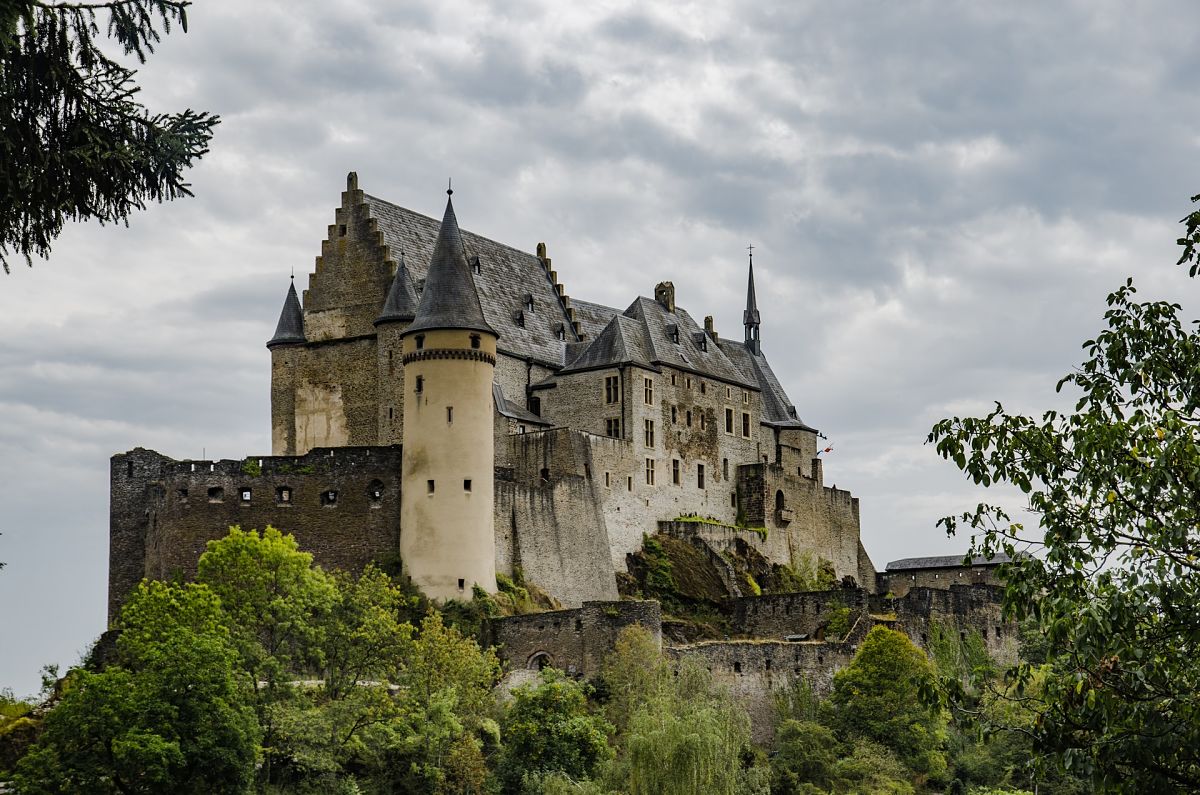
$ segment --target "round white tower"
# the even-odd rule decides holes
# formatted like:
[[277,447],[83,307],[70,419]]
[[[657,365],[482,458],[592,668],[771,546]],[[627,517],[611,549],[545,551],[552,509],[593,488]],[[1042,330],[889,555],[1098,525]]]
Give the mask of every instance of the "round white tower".
[[492,389],[498,335],[485,321],[450,199],[448,203],[414,321],[403,333],[404,405],[400,551],[405,572],[428,597],[435,599],[470,598],[475,584],[490,592],[496,591],[494,517],[494,411]]

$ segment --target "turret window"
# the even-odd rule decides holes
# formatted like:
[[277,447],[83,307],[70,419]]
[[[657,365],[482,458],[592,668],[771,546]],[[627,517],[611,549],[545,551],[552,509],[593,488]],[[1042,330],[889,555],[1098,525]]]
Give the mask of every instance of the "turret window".
[[417,393],[422,393],[424,388],[424,376],[417,376],[415,380],[415,384],[414,391]]
[[427,493],[431,495],[435,493],[435,482],[432,478],[427,481]]
[[470,334],[471,349],[480,349],[481,339],[479,334]]
[[419,350],[423,349],[425,339],[424,335],[418,335],[414,338],[415,342],[415,349]]
[[463,483],[465,492],[472,492],[472,479],[464,479]]

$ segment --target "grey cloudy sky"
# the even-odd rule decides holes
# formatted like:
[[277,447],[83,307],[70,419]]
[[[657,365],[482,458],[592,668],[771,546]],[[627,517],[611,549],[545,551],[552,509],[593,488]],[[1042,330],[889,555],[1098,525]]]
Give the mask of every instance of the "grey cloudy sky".
[[108,456],[141,445],[178,457],[240,457],[270,452],[267,349],[292,267],[304,282],[351,169],[368,192],[436,216],[447,176],[454,176],[457,214],[465,228],[531,251],[543,239],[571,296],[621,307],[667,278],[693,316],[714,315],[721,334],[739,336],[747,243],[754,242],[764,348],[806,422],[823,429],[833,444],[825,477],[861,498],[864,543],[878,566],[898,557],[961,551],[967,541],[944,539],[935,519],[973,504],[978,495],[923,442],[931,423],[948,414],[987,411],[993,399],[1027,412],[1056,404],[1052,384],[1082,358],[1078,345],[1100,327],[1106,293],[1131,274],[1147,296],[1185,300],[1194,287],[1174,264],[1178,220],[1199,188],[1198,17],[1187,2],[934,3],[682,2],[368,2],[211,0],[193,6],[188,35],[171,34],[141,73],[144,101],[158,110],[207,109],[223,116],[210,153],[191,173],[197,198],[151,208],[123,227],[75,226],[60,239],[50,260],[0,279],[0,561],[0,685],[31,693],[43,662],[70,663],[105,628]]

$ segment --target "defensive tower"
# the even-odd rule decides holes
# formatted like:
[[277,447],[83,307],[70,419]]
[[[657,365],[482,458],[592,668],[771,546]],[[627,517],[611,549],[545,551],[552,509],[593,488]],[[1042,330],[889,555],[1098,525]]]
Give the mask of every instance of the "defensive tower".
[[494,519],[494,429],[492,385],[496,360],[497,333],[485,320],[451,201],[449,197],[414,321],[403,331],[404,407],[400,553],[406,572],[423,592],[433,599],[468,598],[475,584],[492,593],[496,587]]

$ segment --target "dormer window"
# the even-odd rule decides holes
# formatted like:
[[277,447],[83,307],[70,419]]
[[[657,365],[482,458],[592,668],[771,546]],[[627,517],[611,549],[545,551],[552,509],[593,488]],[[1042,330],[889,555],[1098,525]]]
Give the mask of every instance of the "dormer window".
[[473,274],[477,275],[481,274],[481,262],[479,256],[472,256],[469,261]]
[[556,338],[561,341],[565,340],[565,326],[562,324],[558,324],[555,329]]
[[678,326],[674,325],[668,325],[666,329],[669,339],[675,344],[679,344],[680,340]]
[[534,311],[534,302],[533,297],[531,293],[526,293],[523,298],[524,308],[525,311],[530,312]]
[[525,328],[525,315],[523,310],[519,310],[515,313],[514,320],[517,326],[521,328]]

